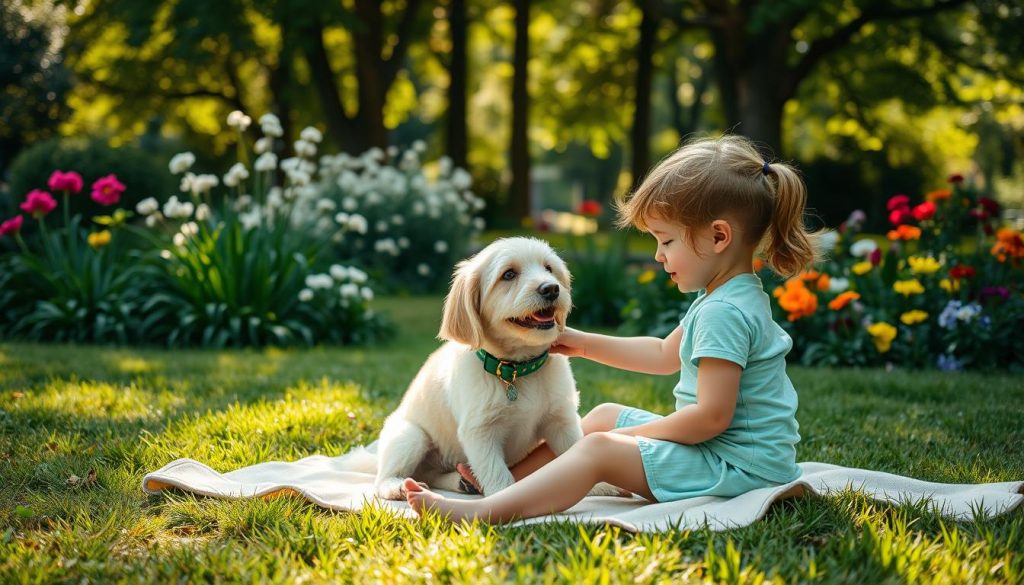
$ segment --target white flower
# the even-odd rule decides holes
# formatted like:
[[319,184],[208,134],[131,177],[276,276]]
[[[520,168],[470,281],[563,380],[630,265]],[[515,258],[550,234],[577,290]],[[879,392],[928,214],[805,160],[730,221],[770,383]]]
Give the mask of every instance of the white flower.
[[430,266],[424,263],[420,263],[417,267],[417,272],[422,276],[428,276],[431,271]]
[[350,197],[345,197],[342,201],[342,208],[346,211],[355,211],[358,207],[358,203],[354,198]]
[[845,278],[837,277],[832,277],[829,281],[829,291],[833,293],[837,293],[842,292],[848,289],[849,285],[849,280]]
[[343,284],[339,287],[339,291],[342,298],[348,298],[355,297],[359,295],[360,290],[358,285],[354,283],[347,283]]
[[185,235],[181,233],[176,233],[173,237],[173,242],[175,246],[179,247],[183,247],[187,241]]
[[294,170],[287,173],[288,178],[291,184],[298,186],[304,186],[309,184],[311,180],[310,174],[300,170]]
[[366,234],[368,230],[368,222],[365,217],[359,214],[354,214],[349,217],[347,229],[360,234]]
[[395,146],[389,146],[386,150],[386,152],[389,158],[394,158],[398,153],[398,148]]
[[238,186],[242,180],[249,178],[249,173],[244,164],[239,162],[234,164],[223,177],[223,181],[226,186],[234,188]]
[[329,274],[311,274],[306,277],[305,282],[306,286],[312,289],[326,289],[331,288],[334,284],[333,280]]
[[273,138],[265,136],[258,139],[255,143],[254,148],[254,152],[257,154],[262,154],[270,151],[273,145]]
[[451,180],[453,186],[460,190],[468,189],[472,184],[472,177],[467,171],[461,168],[456,168],[453,173]]
[[386,233],[388,229],[388,225],[386,221],[381,220],[376,222],[375,227],[375,231],[382,233]]
[[235,202],[233,207],[237,211],[249,206],[252,202],[252,198],[249,194],[244,194],[239,196]]
[[136,207],[136,211],[141,215],[148,216],[159,210],[159,204],[154,197],[149,197],[139,202]]
[[239,215],[239,220],[242,224],[244,229],[248,231],[257,228],[261,222],[261,215],[259,207],[256,207]]
[[169,169],[172,174],[178,174],[187,171],[194,163],[196,159],[193,153],[189,152],[183,152],[173,156],[169,163]]
[[281,188],[275,186],[268,190],[267,197],[267,207],[273,209],[279,208],[284,205],[284,196]]
[[479,231],[483,231],[486,226],[485,219],[478,217],[472,220],[473,228]]
[[404,224],[404,219],[401,215],[397,214],[393,214],[395,215],[392,215],[391,220],[390,220],[393,225],[399,226]]
[[195,236],[198,232],[198,224],[194,222],[187,222],[182,225],[179,232],[183,234],[188,237]]
[[869,239],[861,239],[851,245],[850,250],[851,255],[858,257],[866,257],[875,251],[878,247],[877,243],[873,240]]
[[263,133],[268,136],[279,137],[283,135],[283,130],[279,118],[270,112],[260,117],[259,121]]
[[368,287],[362,287],[360,290],[361,296],[367,301],[372,301],[374,297],[373,290]]
[[402,236],[404,237],[399,237],[397,242],[399,247],[403,249],[408,248],[411,244],[410,240],[406,237]]
[[301,131],[300,135],[300,139],[308,142],[315,143],[320,143],[323,137],[321,131],[314,127],[306,127]]
[[355,267],[349,267],[349,277],[354,283],[361,284],[368,280],[368,275],[361,270]]
[[227,123],[230,127],[236,128],[240,131],[244,131],[248,128],[252,121],[252,119],[240,111],[236,110],[228,114]]
[[335,215],[335,220],[338,224],[342,226],[346,226],[349,220],[349,214],[342,212],[340,212]]
[[330,267],[329,271],[331,275],[334,280],[341,282],[349,279],[350,275],[349,268],[336,264]]
[[261,126],[269,124],[276,125],[280,125],[280,121],[278,117],[272,113],[267,113],[260,117],[258,121]]
[[198,205],[195,211],[195,218],[198,220],[205,220],[209,218],[211,214],[211,209],[206,203],[202,203]]
[[388,253],[394,256],[398,256],[399,250],[396,242],[390,238],[386,238],[375,241],[374,245],[375,251],[379,253]]
[[425,152],[427,148],[425,141],[419,139],[412,142],[412,148],[416,151],[420,153]]
[[316,146],[314,143],[304,140],[299,140],[294,143],[294,150],[297,155],[301,157],[311,157],[316,155]]
[[453,163],[451,158],[447,156],[443,156],[438,160],[439,166],[439,171],[442,176],[449,176],[451,172],[453,167]]
[[162,219],[162,215],[158,212],[153,212],[155,213],[149,215],[145,218],[145,222],[146,226],[152,228]]
[[314,298],[314,291],[308,288],[303,288],[300,292],[298,296],[299,300],[303,302],[308,302]]
[[171,196],[168,201],[164,204],[163,211],[164,216],[170,219],[183,219],[191,216],[194,210],[194,205],[190,202],[179,202],[177,196]]
[[275,169],[277,165],[277,156],[271,152],[265,152],[256,159],[254,163],[254,169],[257,171],[271,171]]
[[822,250],[827,252],[833,250],[840,237],[837,231],[833,230],[827,230],[822,233],[819,241]]
[[326,199],[318,199],[316,206],[318,212],[323,213],[328,213],[332,212],[336,208],[336,204],[333,200],[324,198]]
[[190,186],[192,193],[197,195],[202,193],[207,192],[218,185],[220,181],[216,175],[208,174],[200,174],[192,177]]
[[438,254],[442,254],[448,251],[449,247],[448,242],[441,240],[437,240],[434,245],[434,249]]
[[414,216],[420,216],[424,214],[426,210],[425,206],[421,201],[417,201],[413,203],[411,210]]

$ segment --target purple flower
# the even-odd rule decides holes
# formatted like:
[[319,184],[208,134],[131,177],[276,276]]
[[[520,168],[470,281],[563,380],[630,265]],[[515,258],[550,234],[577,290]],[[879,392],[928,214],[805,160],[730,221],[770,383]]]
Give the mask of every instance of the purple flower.
[[1009,299],[1010,295],[1010,290],[1006,287],[1000,287],[983,287],[980,292],[980,297],[983,302],[992,297],[997,297],[1004,301]]
[[942,371],[960,371],[962,368],[962,362],[958,360],[953,355],[939,354],[937,361],[937,367]]

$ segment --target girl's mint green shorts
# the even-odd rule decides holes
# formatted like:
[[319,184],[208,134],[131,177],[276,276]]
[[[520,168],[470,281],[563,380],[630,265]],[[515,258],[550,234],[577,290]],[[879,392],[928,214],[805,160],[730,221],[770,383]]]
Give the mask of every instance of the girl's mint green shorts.
[[[662,440],[636,436],[648,485],[658,502],[666,502],[701,496],[716,496],[731,497],[756,489],[780,485],[749,473],[726,462],[703,445],[688,445]],[[616,422],[616,428],[633,426],[664,418],[660,415],[626,406],[620,413]]]

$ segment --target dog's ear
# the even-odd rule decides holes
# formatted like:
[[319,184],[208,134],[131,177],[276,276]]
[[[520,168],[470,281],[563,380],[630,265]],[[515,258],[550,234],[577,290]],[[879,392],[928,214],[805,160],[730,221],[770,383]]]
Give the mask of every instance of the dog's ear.
[[471,259],[461,261],[456,267],[449,293],[445,299],[442,320],[438,336],[441,340],[458,342],[477,349],[482,344],[481,333],[482,328],[480,313],[480,277],[477,263]]
[[[559,282],[563,295],[567,295],[571,300],[571,274],[563,260],[556,255],[552,265],[554,275]],[[572,307],[570,302],[569,311],[555,313],[555,321],[559,331],[564,332],[566,325],[567,316]]]

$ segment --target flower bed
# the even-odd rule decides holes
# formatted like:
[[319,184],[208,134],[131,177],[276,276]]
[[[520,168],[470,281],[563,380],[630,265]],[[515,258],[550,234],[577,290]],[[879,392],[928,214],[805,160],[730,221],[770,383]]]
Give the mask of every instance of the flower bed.
[[[890,198],[888,205],[891,228],[883,241],[860,233],[865,216],[857,210],[836,230],[825,234],[826,247],[832,251],[825,263],[784,281],[758,262],[755,268],[773,299],[773,313],[795,340],[790,360],[810,365],[860,366],[889,365],[912,368],[1021,370],[1024,360],[1015,336],[1024,324],[1024,241],[1019,231],[998,225],[999,204],[978,194],[960,175],[952,176],[949,188],[933,191],[917,202],[902,194]],[[627,331],[662,334],[674,327],[688,303],[665,303],[638,291],[624,311]],[[655,280],[655,272],[644,273],[640,280]]]

